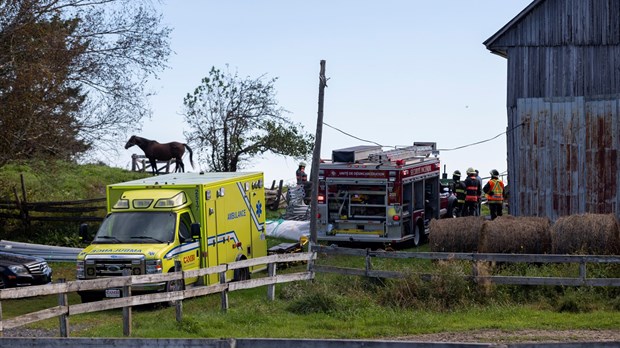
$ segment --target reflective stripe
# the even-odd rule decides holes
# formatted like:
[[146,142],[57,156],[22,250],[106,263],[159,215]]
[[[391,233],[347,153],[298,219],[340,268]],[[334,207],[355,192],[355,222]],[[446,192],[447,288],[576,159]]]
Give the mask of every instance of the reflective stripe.
[[503,191],[502,182],[497,179],[492,179],[489,181],[490,189],[490,193],[486,195],[489,202],[490,203],[498,203],[503,201]]

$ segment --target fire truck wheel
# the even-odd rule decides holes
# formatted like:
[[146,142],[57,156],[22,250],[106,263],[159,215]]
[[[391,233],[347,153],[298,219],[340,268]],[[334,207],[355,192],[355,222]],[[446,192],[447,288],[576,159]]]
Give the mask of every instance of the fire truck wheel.
[[422,243],[422,233],[420,228],[418,224],[415,224],[414,231],[413,241],[413,245],[416,247],[420,246]]

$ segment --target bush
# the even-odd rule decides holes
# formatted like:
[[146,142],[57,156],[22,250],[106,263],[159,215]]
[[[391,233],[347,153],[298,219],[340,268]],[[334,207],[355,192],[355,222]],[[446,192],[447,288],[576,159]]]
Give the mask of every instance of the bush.
[[412,273],[403,279],[392,281],[380,296],[380,304],[401,308],[444,311],[463,307],[473,303],[478,296],[478,288],[476,285],[464,278],[465,274],[462,267],[458,263],[452,262],[439,262],[436,270],[438,274],[433,276],[429,279],[424,279],[418,274]]

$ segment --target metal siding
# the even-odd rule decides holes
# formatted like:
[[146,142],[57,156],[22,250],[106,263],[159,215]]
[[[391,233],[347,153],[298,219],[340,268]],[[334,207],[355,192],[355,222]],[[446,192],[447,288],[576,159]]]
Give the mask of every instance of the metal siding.
[[617,190],[620,186],[618,153],[620,142],[618,138],[620,103],[620,0],[547,0],[534,3],[485,43],[488,49],[505,53],[507,59],[508,167],[511,187],[510,206],[512,215],[536,215],[547,216],[554,220],[560,216],[578,213],[619,213],[620,199]]
[[486,42],[488,50],[501,50],[508,47],[523,46],[552,46],[575,45],[620,45],[620,30],[617,16],[620,11],[620,2],[616,0],[548,0],[542,2],[519,20],[501,35],[490,42]]
[[620,96],[602,98],[571,97],[567,98],[523,98],[518,100],[514,118],[525,125],[512,132],[511,142],[518,144],[517,157],[513,156],[511,162],[516,174],[511,177],[511,182],[516,189],[510,200],[512,215],[546,216],[553,220],[565,215],[588,213],[618,213],[617,207],[619,199],[617,190],[619,183],[618,152],[620,148],[618,119]]

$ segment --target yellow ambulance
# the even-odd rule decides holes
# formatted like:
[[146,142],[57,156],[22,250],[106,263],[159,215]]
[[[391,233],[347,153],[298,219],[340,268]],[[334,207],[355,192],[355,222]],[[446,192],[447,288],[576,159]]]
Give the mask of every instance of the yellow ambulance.
[[[174,260],[180,260],[183,271],[214,266],[267,255],[265,227],[265,206],[264,179],[262,173],[221,172],[217,173],[177,173],[150,177],[107,186],[107,215],[89,246],[79,253],[77,263],[77,280],[121,276],[126,269],[133,275],[165,273],[174,271]],[[140,286],[132,286],[132,293],[170,291],[194,284],[212,284],[219,281],[217,274],[198,279],[188,279],[183,285],[179,282],[157,283]],[[78,292],[84,303],[108,297],[121,297],[121,288]],[[227,280],[248,280],[251,273],[264,270],[266,266],[257,266],[228,272]],[[89,236],[84,224],[80,229],[80,237]]]

